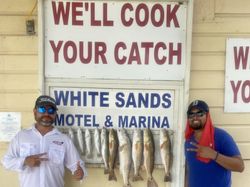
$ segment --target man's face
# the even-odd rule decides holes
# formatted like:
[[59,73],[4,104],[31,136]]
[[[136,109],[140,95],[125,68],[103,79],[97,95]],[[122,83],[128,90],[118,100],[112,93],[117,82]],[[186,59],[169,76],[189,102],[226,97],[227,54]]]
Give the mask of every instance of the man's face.
[[204,128],[206,121],[206,112],[203,111],[195,108],[191,110],[188,115],[189,124],[190,128],[192,128],[194,130],[199,130]]
[[38,125],[46,126],[50,126],[54,123],[56,115],[56,110],[52,107],[48,105],[44,106],[40,106],[35,108],[34,110],[34,114],[35,120],[36,120]]

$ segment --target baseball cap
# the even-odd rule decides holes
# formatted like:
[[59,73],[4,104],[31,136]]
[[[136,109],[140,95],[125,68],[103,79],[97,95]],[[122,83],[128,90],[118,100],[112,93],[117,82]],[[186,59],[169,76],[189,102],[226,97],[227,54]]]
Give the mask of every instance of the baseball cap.
[[57,107],[55,99],[54,99],[51,97],[47,95],[42,95],[38,97],[35,104],[35,107],[42,106],[47,106],[47,105],[51,106],[55,109],[57,109]]
[[206,102],[205,102],[201,100],[195,100],[191,103],[190,104],[188,108],[187,114],[189,114],[192,109],[195,108],[199,109],[206,112],[209,112],[209,108]]

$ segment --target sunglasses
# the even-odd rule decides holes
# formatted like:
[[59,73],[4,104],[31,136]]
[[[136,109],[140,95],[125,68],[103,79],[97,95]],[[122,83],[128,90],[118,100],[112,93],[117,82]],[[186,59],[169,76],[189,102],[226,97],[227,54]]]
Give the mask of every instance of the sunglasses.
[[190,112],[188,115],[188,118],[201,117],[207,113],[203,111],[199,111],[195,113]]
[[56,109],[52,108],[51,107],[46,109],[44,106],[41,106],[37,107],[37,110],[38,112],[43,114],[47,112],[48,114],[52,115],[56,113]]

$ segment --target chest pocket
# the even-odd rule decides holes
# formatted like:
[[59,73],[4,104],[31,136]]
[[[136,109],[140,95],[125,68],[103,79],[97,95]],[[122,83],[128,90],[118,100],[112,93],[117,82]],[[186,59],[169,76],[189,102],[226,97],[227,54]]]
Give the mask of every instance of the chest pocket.
[[49,161],[51,164],[55,164],[58,165],[63,164],[65,153],[64,149],[62,147],[54,146],[55,145],[49,147]]
[[38,146],[37,148],[36,144],[28,143],[21,143],[20,146],[20,156],[22,157],[26,157],[31,155],[38,154]]

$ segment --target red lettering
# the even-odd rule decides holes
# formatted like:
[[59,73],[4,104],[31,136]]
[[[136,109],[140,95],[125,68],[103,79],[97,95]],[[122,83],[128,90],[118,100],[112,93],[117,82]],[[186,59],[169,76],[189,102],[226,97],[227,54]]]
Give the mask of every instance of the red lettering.
[[[164,10],[162,6],[158,4],[155,4],[152,8],[151,14],[151,18],[152,24],[156,27],[161,27],[159,26],[163,25],[164,21]],[[159,19],[157,22],[156,17],[155,15],[157,15],[157,10],[159,13]]]
[[177,28],[180,28],[177,16],[177,12],[180,6],[178,5],[167,5],[165,11],[164,8],[161,4],[156,4],[152,6],[152,8],[148,7],[147,4],[141,3],[136,6],[135,10],[135,12],[133,6],[129,3],[127,3],[122,6],[121,13],[121,18],[122,24],[127,27],[128,27],[134,24],[134,20],[137,25],[141,27],[145,27],[147,25],[151,22],[153,26],[158,27],[163,26],[165,21],[165,23],[166,27],[170,27],[171,25]]
[[[65,61],[70,64],[75,63],[78,59],[81,63],[85,64],[89,64],[90,62],[94,62],[95,64],[104,63],[102,64],[107,64],[107,60],[105,55],[107,50],[106,44],[103,42],[95,42],[93,46],[93,43],[88,41],[86,49],[84,47],[84,43],[83,41],[79,41],[79,43],[76,43],[72,41],[65,41],[67,42],[59,41],[56,45],[54,41],[50,41],[50,44],[52,48],[54,55],[54,63],[58,63],[59,61],[59,55],[61,51],[62,55]],[[93,59],[94,56],[94,61]]]
[[167,48],[165,44],[166,43],[160,42],[158,43],[157,43],[155,47],[154,54],[155,62],[160,65],[164,64],[165,63],[167,58],[164,56],[163,56],[161,60],[159,57],[159,52],[160,48],[164,49],[165,50]]
[[141,64],[141,62],[139,50],[137,43],[133,42],[131,48],[129,56],[128,64],[132,64],[132,61],[136,61],[138,63],[136,64]]
[[[75,62],[77,57],[77,48],[76,44],[72,41],[67,41],[64,45],[63,53],[65,61],[68,63],[70,63],[70,64]],[[71,54],[72,57],[70,57],[70,52]],[[71,52],[69,51],[71,48]]]
[[54,55],[54,63],[58,63],[59,58],[58,55],[63,43],[63,41],[59,41],[57,45],[55,45],[54,41],[52,41],[50,40],[49,42],[52,48]]
[[249,47],[248,45],[245,49],[241,46],[240,48],[239,46],[239,51],[237,51],[237,47],[234,47],[234,55],[235,69],[238,70],[240,66],[241,63],[242,65],[242,69],[246,69],[247,65],[248,58],[249,54]]
[[179,9],[179,5],[175,5],[172,11],[171,10],[171,5],[167,5],[167,9],[166,20],[167,20],[166,22],[166,26],[169,27],[170,27],[171,22],[173,19],[174,27],[178,27],[176,28],[180,27],[179,24],[176,14],[177,10]]
[[96,15],[95,10],[95,4],[93,3],[90,4],[91,10],[91,25],[94,26],[101,26],[101,21],[100,20],[96,20],[95,15]]
[[83,14],[83,12],[81,11],[77,11],[77,8],[81,8],[83,7],[83,3],[81,2],[72,2],[72,25],[83,25],[83,20],[77,20],[77,16],[82,16]]
[[95,45],[95,63],[98,64],[99,62],[99,58],[102,60],[103,64],[107,64],[107,61],[105,56],[106,50],[107,52],[106,44],[102,42],[96,42]]
[[[100,63],[101,60],[103,64],[107,64],[107,60],[105,56],[106,50],[107,52],[106,45],[106,44],[102,42],[95,42],[94,50],[95,58],[94,63],[96,64]],[[92,42],[88,42],[87,51],[87,57],[84,57],[84,52],[86,52],[86,50],[84,50],[84,42],[80,41],[82,42],[79,42],[80,52],[79,57],[80,55],[80,61],[84,64],[89,64],[91,62],[92,58]]]
[[115,47],[114,52],[114,56],[116,62],[118,62],[116,63],[121,65],[124,64],[126,62],[127,58],[124,56],[121,58],[119,58],[119,53],[120,55],[119,51],[120,53],[119,49],[121,48],[122,49],[127,49],[126,45],[122,42],[118,42]]
[[[142,27],[146,25],[147,25],[147,24],[149,20],[149,11],[147,5],[146,5],[142,3],[138,5],[135,12],[135,16],[137,25],[138,25]],[[143,17],[142,19],[140,15],[142,10],[144,16],[144,20]]]
[[108,12],[107,3],[104,3],[103,6],[103,25],[106,26],[113,26],[114,24],[112,20],[108,20]]
[[122,7],[121,12],[121,20],[123,25],[127,27],[131,26],[133,22],[133,19],[131,18],[127,20],[126,21],[125,15],[129,15],[126,13],[127,8],[130,12],[133,10],[133,6],[129,3],[125,3]]
[[154,45],[153,42],[143,42],[141,45],[142,48],[144,48],[145,54],[145,63],[146,65],[149,64],[149,60],[150,48],[153,48]]
[[181,64],[181,60],[182,48],[182,44],[180,43],[177,44],[177,48],[176,50],[172,49],[175,47],[173,47],[173,43],[169,43],[169,64],[173,64],[173,57],[176,56],[177,56],[177,64]]
[[61,16],[63,20],[63,24],[66,25],[68,24],[69,14],[70,6],[70,2],[66,2],[66,9],[64,9],[64,5],[63,2],[57,2],[58,4],[58,9],[56,6],[56,2],[52,1],[52,10],[53,12],[54,22],[57,26],[60,22],[60,21]]
[[[178,45],[177,50],[173,50],[173,43],[169,43],[169,44],[163,42],[159,42],[155,44],[152,42],[142,42],[139,44],[133,41],[129,49],[125,43],[121,42],[120,42],[116,44],[114,51],[114,56],[116,63],[122,65],[126,63],[129,65],[135,62],[135,63],[139,65],[143,64],[147,65],[150,63],[155,63],[159,65],[162,65],[166,63],[170,64],[170,65],[176,62],[176,64],[181,64],[181,54],[182,50],[181,47],[182,47],[181,43],[176,44]],[[153,48],[153,53],[149,50]],[[167,53],[166,49],[169,49],[168,53]],[[126,54],[130,54],[127,57]],[[123,54],[123,56],[119,55]],[[174,58],[175,56],[176,60]]]
[[244,81],[244,82],[242,86],[242,94],[241,92],[243,102],[245,103],[249,103],[250,101],[250,81],[248,80]]
[[[92,56],[92,42],[88,42],[87,51],[87,53],[85,49],[84,51],[84,42],[80,42],[79,45],[79,49],[80,47],[79,52],[79,56],[81,63],[85,64],[89,64],[91,62]],[[86,56],[88,57],[84,57],[84,53],[85,51],[87,55]]]
[[233,92],[234,97],[233,98],[233,102],[236,103],[237,103],[237,97],[238,93],[241,83],[241,81],[238,81],[236,86],[234,82],[235,81],[230,81]]

